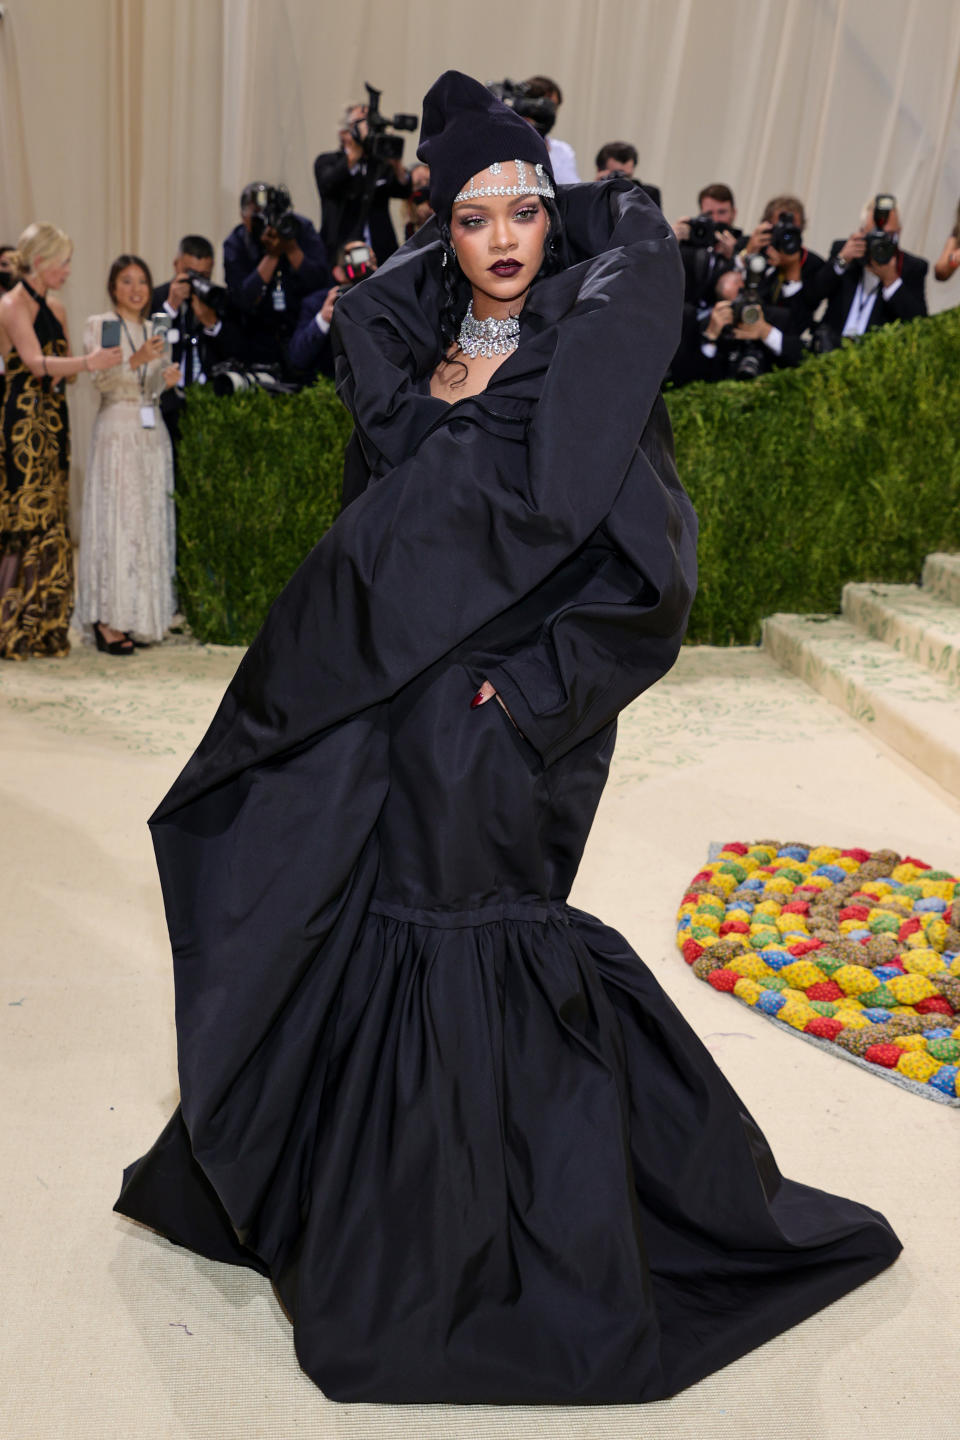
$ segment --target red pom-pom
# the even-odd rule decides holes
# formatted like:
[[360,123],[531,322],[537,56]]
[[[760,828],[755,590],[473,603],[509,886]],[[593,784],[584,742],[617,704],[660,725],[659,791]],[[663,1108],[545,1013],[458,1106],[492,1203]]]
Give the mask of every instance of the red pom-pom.
[[828,980],[816,982],[808,987],[805,992],[808,1000],[830,1002],[838,1001],[844,998],[845,993],[835,980]]
[[891,1043],[877,1043],[867,1048],[864,1057],[867,1061],[887,1068],[895,1069],[903,1053],[901,1047]]
[[909,935],[921,930],[921,920],[915,917],[903,920],[898,933],[898,940],[905,941]]
[[681,904],[694,903],[696,904],[701,899],[701,895],[699,893],[691,892],[687,892],[683,897]]
[[691,966],[704,952],[705,947],[701,946],[695,939],[689,938],[683,942],[681,949],[685,960]]
[[707,978],[710,984],[719,991],[732,992],[740,977],[733,970],[726,968],[719,968],[712,971]]
[[810,939],[791,943],[786,947],[789,953],[797,958],[814,952],[820,948],[822,948],[823,942],[816,939]]
[[788,913],[807,914],[811,905],[808,901],[800,900],[792,900],[781,907],[781,913]]
[[890,968],[895,968],[902,974],[906,974],[905,968],[899,957],[896,957],[891,960],[885,961],[885,965]]
[[928,870],[932,867],[925,862],[914,857],[907,856],[902,859],[901,864],[908,864],[912,865],[918,869],[924,870]]
[[740,855],[746,855],[749,851],[749,846],[741,842],[730,842],[722,846],[723,851],[734,853]]
[[837,916],[838,920],[867,920],[870,912],[866,906],[850,904],[839,910]]
[[952,1016],[954,1012],[953,1008],[945,996],[935,995],[916,1002],[914,1009],[921,1014],[940,1014]]
[[697,873],[691,880],[690,884],[707,883],[711,881],[714,877],[712,872],[704,870]]
[[718,933],[720,937],[733,933],[740,934],[749,934],[750,927],[747,922],[732,920],[734,921],[725,921],[720,927]]
[[818,886],[809,884],[797,885],[793,893],[795,897],[803,892],[817,897],[821,892]]
[[859,866],[865,863],[870,859],[870,853],[859,847],[853,847],[853,848],[841,850],[841,857],[854,859]]
[[804,1025],[804,1032],[833,1041],[844,1027],[840,1021],[826,1016],[816,1016]]

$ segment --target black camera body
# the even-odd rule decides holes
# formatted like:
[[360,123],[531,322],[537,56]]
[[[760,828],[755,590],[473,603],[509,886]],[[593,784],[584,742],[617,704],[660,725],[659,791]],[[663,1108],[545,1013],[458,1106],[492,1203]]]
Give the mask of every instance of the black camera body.
[[802,246],[802,232],[790,212],[781,211],[778,215],[776,224],[771,228],[770,245],[784,255],[795,255],[801,252]]
[[734,325],[753,324],[763,318],[761,298],[761,289],[768,264],[762,255],[755,254],[747,256],[744,284],[740,294],[731,303]]
[[362,143],[365,155],[371,160],[389,162],[401,159],[403,154],[403,135],[386,133],[390,131],[412,132],[417,130],[419,122],[417,114],[398,113],[389,118],[380,113],[381,92],[367,83],[365,87],[368,95],[368,108],[366,117],[367,135],[361,142],[359,134],[355,132],[355,138]]
[[264,183],[251,187],[251,203],[256,207],[251,224],[251,232],[256,240],[260,241],[266,228],[273,228],[282,240],[300,239],[300,221],[292,209],[290,193],[284,185],[271,186]]
[[184,275],[190,286],[191,294],[196,296],[204,304],[208,306],[220,317],[225,313],[228,297],[228,292],[225,287],[214,284],[208,277],[197,271],[189,270]]
[[878,194],[875,198],[873,213],[874,228],[865,235],[866,247],[865,260],[883,266],[895,257],[899,248],[898,238],[884,228],[891,213],[896,207],[896,198],[890,194]]
[[516,82],[507,79],[489,84],[487,88],[495,97],[521,117],[530,121],[541,136],[545,138],[553,127],[556,119],[557,107],[553,101],[543,96],[531,95],[528,82]]
[[688,222],[689,234],[687,243],[697,248],[708,249],[715,245],[718,230],[725,227],[718,226],[712,218],[705,214],[700,214]]

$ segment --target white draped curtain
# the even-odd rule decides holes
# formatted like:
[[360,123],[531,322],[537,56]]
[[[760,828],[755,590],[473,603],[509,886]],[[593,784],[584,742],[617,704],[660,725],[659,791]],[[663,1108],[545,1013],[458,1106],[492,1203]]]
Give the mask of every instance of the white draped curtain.
[[[163,279],[181,233],[204,232],[218,247],[236,221],[239,190],[249,179],[284,180],[299,210],[319,218],[311,165],[316,152],[335,146],[337,119],[345,102],[362,97],[364,79],[383,89],[384,111],[418,110],[423,92],[443,68],[461,68],[485,81],[544,73],[557,78],[565,94],[555,133],[575,146],[582,178],[592,178],[594,153],[606,140],[629,140],[639,148],[641,177],[660,185],[668,218],[692,212],[701,185],[724,180],[735,191],[740,225],[751,228],[770,195],[796,192],[807,205],[809,245],[820,250],[856,226],[864,200],[880,189],[899,196],[905,247],[934,259],[953,225],[960,191],[960,4],[955,0],[534,0],[355,0],[347,6],[318,0],[6,0],[0,25],[0,241],[12,243],[30,220],[48,219],[68,230],[75,242],[74,272],[64,292],[75,346],[86,314],[102,309],[108,262],[124,249],[141,253]],[[82,468],[94,401],[83,379],[72,390],[76,463]],[[933,310],[960,303],[960,278],[941,286],[930,278],[927,298]]]

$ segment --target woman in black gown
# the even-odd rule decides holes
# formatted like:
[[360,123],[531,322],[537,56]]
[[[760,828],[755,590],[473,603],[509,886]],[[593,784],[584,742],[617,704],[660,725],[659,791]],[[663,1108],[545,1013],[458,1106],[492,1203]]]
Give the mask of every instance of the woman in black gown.
[[338,302],[338,386],[356,421],[345,481],[346,509],[289,584],[243,662],[202,745],[151,820],[175,957],[182,1106],[150,1152],[127,1170],[117,1209],[204,1255],[268,1273],[293,1321],[300,1364],[330,1398],[347,1401],[490,1403],[630,1403],[668,1396],[834,1300],[889,1265],[900,1245],[880,1214],[781,1177],[761,1133],[700,1043],[623,938],[566,902],[605,780],[618,711],[672,664],[694,590],[694,516],[676,477],[659,383],[677,343],[683,280],[672,232],[640,189],[618,181],[555,191],[539,136],[469,78],[448,71],[425,98],[422,144],[436,216],[391,261]]

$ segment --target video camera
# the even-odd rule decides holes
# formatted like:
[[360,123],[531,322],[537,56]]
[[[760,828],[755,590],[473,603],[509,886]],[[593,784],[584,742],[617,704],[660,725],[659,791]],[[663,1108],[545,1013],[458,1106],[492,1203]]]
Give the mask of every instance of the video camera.
[[887,221],[891,212],[896,208],[896,198],[890,194],[880,194],[875,197],[873,214],[874,228],[865,235],[866,245],[865,260],[880,265],[886,264],[896,255],[898,248],[898,238],[883,228]]
[[271,186],[263,183],[258,183],[248,187],[244,194],[244,203],[253,205],[255,209],[251,224],[251,232],[255,240],[260,241],[266,228],[273,228],[282,240],[298,240],[300,236],[300,221],[292,209],[290,193],[284,185]]
[[383,116],[379,109],[382,92],[365,83],[368,96],[368,106],[366,118],[367,136],[361,140],[356,124],[352,129],[355,139],[363,145],[365,155],[372,160],[391,162],[402,158],[404,141],[402,134],[387,134],[388,130],[411,132],[418,130],[419,120],[416,114],[398,113],[390,117]]
[[553,101],[545,97],[533,95],[528,82],[515,83],[506,78],[504,81],[491,83],[486,87],[494,96],[520,116],[530,121],[541,136],[546,138],[556,121],[557,107]]

